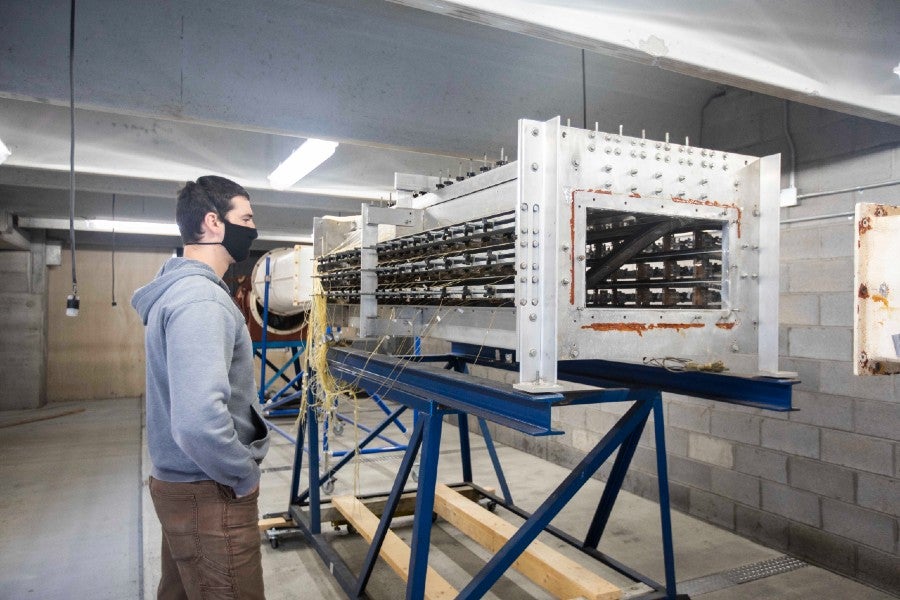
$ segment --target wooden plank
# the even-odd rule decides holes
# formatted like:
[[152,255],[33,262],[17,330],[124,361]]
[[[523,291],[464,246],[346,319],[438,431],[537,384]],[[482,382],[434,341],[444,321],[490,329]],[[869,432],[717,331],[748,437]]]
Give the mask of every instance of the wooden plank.
[[[331,502],[344,516],[347,520],[365,539],[371,543],[377,530],[379,519],[359,500],[352,496],[339,496],[331,498]],[[404,581],[408,581],[411,552],[410,547],[396,534],[388,529],[381,549],[380,555],[388,564]],[[439,600],[455,598],[457,594],[457,590],[429,566],[426,574],[425,599]]]
[[[414,514],[416,498],[416,492],[409,492],[401,495],[394,517],[410,516]],[[327,504],[323,504],[320,513],[320,519],[322,523],[330,523],[335,526],[347,524],[347,521],[339,511]],[[380,518],[387,501],[387,495],[360,499],[371,512]],[[450,487],[468,498],[474,500],[482,498],[479,492],[465,484],[454,484]],[[496,489],[486,486],[485,491],[493,494]],[[304,513],[308,514],[308,509],[304,509]]]
[[[588,600],[617,600],[622,597],[620,588],[541,542],[535,539],[513,564],[514,568],[556,597],[566,599],[582,597]],[[515,526],[477,504],[465,498],[444,484],[437,484],[435,496],[435,512],[469,537],[490,551],[496,552],[518,531]]]
[[261,532],[274,528],[290,528],[296,525],[293,521],[282,516],[277,517],[273,517],[261,519],[258,522],[258,526]]

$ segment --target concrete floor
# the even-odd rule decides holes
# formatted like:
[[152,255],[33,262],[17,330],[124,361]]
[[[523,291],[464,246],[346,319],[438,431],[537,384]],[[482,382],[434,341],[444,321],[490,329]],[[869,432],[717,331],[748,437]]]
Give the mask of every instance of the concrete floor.
[[[142,444],[142,410],[137,398],[55,405],[35,411],[0,412],[0,562],[0,599],[93,599],[154,598],[157,579],[160,533],[147,490],[148,459]],[[680,513],[672,513],[678,582],[685,582],[780,555],[776,552]],[[691,597],[700,600],[851,598],[858,600],[886,600],[893,597],[811,565],[794,571]],[[600,549],[658,580],[663,578],[658,527],[658,505],[622,491]],[[344,597],[317,554],[301,540],[287,540],[276,550],[263,542],[263,560],[268,599],[307,598],[339,599]],[[498,448],[516,503],[533,509],[566,474],[564,469],[503,445]],[[490,555],[443,521],[438,521],[432,535],[431,564],[458,589],[466,584]],[[265,462],[260,505],[261,512],[285,511],[294,446],[273,433],[272,448]],[[334,494],[386,491],[401,460],[397,453],[362,459],[358,469],[349,466],[339,477]],[[573,533],[582,533],[602,490],[602,482],[590,480],[554,524]],[[504,599],[547,598],[547,594],[513,571],[499,581],[487,597]],[[438,480],[452,482],[460,480],[456,427],[445,426]],[[378,565],[367,590],[372,598],[395,599],[402,595],[401,581],[383,563]],[[366,547],[359,537],[342,531],[334,534],[335,545],[352,569],[362,563]],[[475,481],[486,486],[497,486],[481,438],[473,437]],[[629,583],[549,536],[541,539],[625,587]],[[411,520],[398,521],[395,531],[408,542]],[[336,447],[354,443],[350,428],[334,442]],[[361,410],[361,421],[373,421],[381,416],[364,406]],[[626,598],[645,588],[626,587]],[[497,513],[516,523],[517,518],[501,510]],[[40,416],[54,418],[26,423],[22,422]]]

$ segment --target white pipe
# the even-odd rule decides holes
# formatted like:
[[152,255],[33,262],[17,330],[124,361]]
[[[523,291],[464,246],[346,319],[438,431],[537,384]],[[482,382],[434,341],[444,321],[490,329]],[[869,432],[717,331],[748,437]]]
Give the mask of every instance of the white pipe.
[[850,218],[854,216],[854,212],[846,212],[844,213],[833,213],[822,215],[813,216],[790,219],[780,221],[780,224],[785,224],[821,220],[843,217]]
[[900,180],[894,180],[877,183],[836,190],[825,191],[802,194],[797,196],[798,200],[850,192],[861,191],[871,189],[896,185],[900,184]]

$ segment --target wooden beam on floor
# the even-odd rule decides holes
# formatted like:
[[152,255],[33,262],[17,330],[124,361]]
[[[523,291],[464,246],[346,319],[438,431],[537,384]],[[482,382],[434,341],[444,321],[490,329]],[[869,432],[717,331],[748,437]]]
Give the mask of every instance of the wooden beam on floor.
[[[332,505],[340,511],[347,520],[370,544],[373,539],[379,524],[379,519],[359,500],[352,496],[338,496],[331,498]],[[404,581],[408,581],[411,549],[397,534],[388,530],[379,554],[387,563]],[[425,599],[430,600],[448,600],[456,597],[458,593],[454,587],[429,566],[427,572],[425,588]]]
[[[583,597],[588,600],[617,600],[621,598],[621,589],[612,583],[536,539],[511,566],[557,598],[568,599]],[[505,520],[459,494],[444,484],[438,484],[435,493],[435,512],[463,533],[490,551],[496,552],[517,532],[517,528]]]

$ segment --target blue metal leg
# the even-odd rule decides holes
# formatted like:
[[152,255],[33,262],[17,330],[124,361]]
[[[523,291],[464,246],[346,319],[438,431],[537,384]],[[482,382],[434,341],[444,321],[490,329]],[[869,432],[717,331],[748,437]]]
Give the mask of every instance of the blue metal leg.
[[[382,431],[394,420],[407,410],[407,406],[401,406],[393,413],[365,438],[359,444],[360,450],[373,441],[378,435]],[[326,473],[319,478],[318,485],[322,485],[326,482],[343,467],[353,459],[354,451],[348,451],[339,462]],[[310,493],[309,489],[297,497],[302,502]]]
[[671,521],[665,440],[664,419],[661,393],[657,392],[653,402],[654,423],[656,447],[660,511],[665,575],[667,600],[676,600],[676,581]]
[[641,436],[646,424],[646,417],[631,434],[625,440],[618,452],[615,461],[584,542],[584,547],[597,548],[606,526],[634,454]]
[[[391,411],[378,394],[373,394],[371,397],[372,399],[379,407],[385,414],[390,414]],[[403,423],[398,420],[395,423],[399,430],[403,433],[407,433],[407,430]]]
[[[535,512],[459,594],[458,599],[481,598],[493,585],[570,500],[591,476],[646,418],[653,406],[652,399],[641,399],[636,402],[551,494]],[[422,598],[410,594],[410,588],[407,587],[407,598]]]
[[471,483],[473,479],[471,461],[470,440],[469,431],[468,416],[465,412],[457,415],[460,440],[460,446],[462,469],[462,478],[464,482]]
[[299,491],[303,457],[304,437],[304,425],[302,422],[298,428],[295,444],[294,458],[288,506],[299,503],[300,501],[297,495]]
[[319,473],[319,451],[317,442],[318,438],[318,426],[315,407],[310,404],[307,409],[307,418],[309,447],[308,451],[310,460],[309,471],[310,526],[311,531],[314,535],[321,533],[320,504]]
[[264,402],[265,392],[267,388],[265,375],[266,371],[267,361],[266,355],[267,351],[267,334],[268,312],[269,293],[270,283],[270,257],[267,256],[265,263],[265,276],[264,295],[263,310],[261,332],[261,345],[260,354],[261,360],[260,387],[258,395],[258,400],[260,403]]
[[411,471],[422,441],[424,419],[416,419],[413,432],[407,449],[387,501],[377,529],[369,548],[356,587],[356,597],[362,596],[390,525],[392,518],[400,499]]
[[424,426],[418,486],[411,544],[412,549],[409,568],[409,577],[407,581],[406,598],[413,599],[424,598],[424,594],[430,546],[430,539],[441,435],[444,414],[436,409],[433,413],[423,414]]
[[507,482],[488,427],[485,419],[479,418],[478,420],[481,431],[486,444],[487,449],[504,498],[504,502],[511,505],[513,502]]

